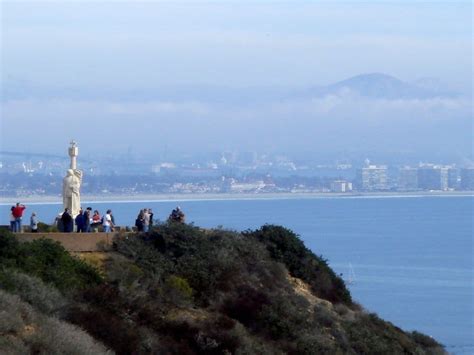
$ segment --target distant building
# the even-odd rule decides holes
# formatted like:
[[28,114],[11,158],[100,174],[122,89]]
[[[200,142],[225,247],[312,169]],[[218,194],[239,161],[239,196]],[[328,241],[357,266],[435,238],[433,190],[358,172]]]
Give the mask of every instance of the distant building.
[[451,189],[456,190],[460,188],[460,172],[458,168],[453,167],[449,167],[448,170],[448,189]]
[[423,190],[448,190],[448,168],[434,165],[427,165],[421,166],[418,170],[418,187]]
[[266,186],[264,182],[260,180],[259,181],[249,182],[237,182],[235,181],[231,182],[230,188],[230,192],[236,192],[240,193],[249,192],[257,192],[261,190]]
[[332,182],[331,183],[331,192],[336,192],[340,193],[351,192],[352,190],[352,183],[344,180],[337,180]]
[[418,169],[409,167],[399,168],[398,189],[399,190],[406,191],[410,191],[417,190],[418,188]]
[[460,172],[460,188],[463,190],[474,190],[474,168],[462,168]]
[[388,189],[387,168],[386,166],[367,165],[367,166],[363,168],[358,170],[358,184],[360,189],[366,191],[375,191],[386,190]]

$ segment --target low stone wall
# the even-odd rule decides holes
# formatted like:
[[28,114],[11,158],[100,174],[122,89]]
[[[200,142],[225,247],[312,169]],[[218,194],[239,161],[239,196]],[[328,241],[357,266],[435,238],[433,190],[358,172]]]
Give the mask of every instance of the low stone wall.
[[[65,249],[71,252],[88,252],[107,251],[112,249],[113,239],[118,233],[112,233],[19,233],[15,235],[20,242],[28,242],[39,239],[44,238],[50,239],[61,243]],[[130,233],[125,233],[121,232],[120,237]]]

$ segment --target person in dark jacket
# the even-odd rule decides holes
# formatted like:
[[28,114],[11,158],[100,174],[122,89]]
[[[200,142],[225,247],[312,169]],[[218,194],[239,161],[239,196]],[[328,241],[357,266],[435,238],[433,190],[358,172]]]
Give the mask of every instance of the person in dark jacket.
[[92,214],[91,216],[92,209],[91,207],[87,207],[83,214],[83,225],[84,231],[85,233],[89,233],[92,231],[91,228],[91,224]]
[[73,229],[73,219],[71,215],[69,213],[68,208],[66,208],[63,213],[61,217],[62,225],[63,223],[63,228],[65,233],[71,233]]
[[143,232],[144,228],[144,211],[142,210],[141,209],[136,219],[135,224],[136,227],[138,232]]
[[75,221],[77,233],[83,233],[85,232],[84,225],[84,213],[82,209],[83,208],[81,208],[78,215],[76,216]]
[[174,209],[173,209],[168,219],[169,222],[172,222],[185,223],[185,214],[184,214],[179,206],[178,206]]

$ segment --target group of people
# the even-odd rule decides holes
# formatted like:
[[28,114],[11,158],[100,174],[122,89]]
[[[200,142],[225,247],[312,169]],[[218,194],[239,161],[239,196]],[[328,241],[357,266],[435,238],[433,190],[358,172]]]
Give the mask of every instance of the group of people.
[[179,206],[178,206],[174,209],[173,209],[168,219],[171,222],[185,223],[185,214],[184,214]]
[[[21,233],[23,229],[23,216],[26,206],[18,202],[16,205],[11,207],[10,220],[10,229],[12,232]],[[30,228],[33,233],[38,232],[38,220],[37,216],[35,212],[33,212],[30,218]]]
[[135,222],[135,226],[139,232],[148,232],[153,225],[153,217],[154,215],[152,209],[148,208],[147,208],[140,210]]
[[[138,232],[148,232],[153,225],[154,222],[153,217],[154,215],[152,209],[148,208],[140,210],[135,222],[135,226]],[[175,209],[173,209],[168,219],[169,222],[185,223],[185,215],[178,205]]]
[[[97,209],[93,211],[91,207],[87,207],[84,211],[82,207],[77,215],[74,218],[68,208],[58,215],[54,222],[60,232],[69,233],[74,232],[74,225],[76,233],[84,233],[99,232],[100,227],[103,232],[113,232],[116,225],[112,210],[108,209],[102,217]],[[154,223],[154,215],[151,208],[143,208],[139,213],[135,222],[135,227],[138,232],[149,232]],[[26,206],[22,204],[18,203],[11,207],[10,222],[10,228],[12,232],[18,233],[22,232],[22,222],[24,213]],[[169,222],[185,223],[185,216],[178,205],[171,213],[168,219]],[[38,228],[39,222],[37,214],[33,212],[30,218],[30,228],[33,233],[38,232]]]
[[76,232],[83,233],[99,232],[100,225],[103,227],[103,231],[108,233],[113,231],[115,226],[115,221],[112,210],[108,209],[105,215],[101,217],[99,211],[97,210],[92,211],[92,207],[88,207],[84,210],[81,208],[78,215],[74,219],[67,207],[63,213],[59,214],[56,220],[56,224],[59,230],[65,233],[73,232],[75,224],[76,226]]

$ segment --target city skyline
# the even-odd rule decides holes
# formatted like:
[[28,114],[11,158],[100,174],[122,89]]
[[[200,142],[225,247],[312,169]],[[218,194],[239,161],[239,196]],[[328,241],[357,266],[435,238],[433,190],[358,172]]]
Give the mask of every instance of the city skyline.
[[[79,159],[78,166],[83,173],[83,189],[86,194],[93,197],[108,196],[134,197],[149,194],[163,194],[207,196],[211,194],[223,196],[227,194],[239,195],[246,194],[271,196],[275,194],[335,193],[352,194],[380,192],[389,193],[422,192],[427,191],[470,193],[474,190],[474,164],[445,164],[421,162],[417,164],[376,164],[367,158],[362,162],[348,160],[322,164],[315,161],[297,161],[283,155],[267,155],[254,152],[222,152],[213,156],[189,157],[185,160],[175,161],[136,159],[132,156],[96,157],[92,159]],[[37,153],[31,156],[15,153],[0,152],[0,191],[5,198],[18,197],[40,198],[58,196],[64,170],[68,169],[69,159],[65,156],[50,156]]]

